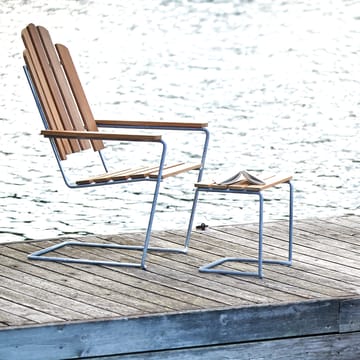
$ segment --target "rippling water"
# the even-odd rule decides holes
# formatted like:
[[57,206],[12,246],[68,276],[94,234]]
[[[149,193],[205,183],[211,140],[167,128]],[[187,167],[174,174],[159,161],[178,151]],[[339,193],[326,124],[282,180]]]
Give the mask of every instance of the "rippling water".
[[[147,213],[139,199],[139,191],[148,194],[148,189],[133,185],[128,188],[119,186],[93,190],[69,190],[63,184],[46,140],[39,136],[41,123],[22,70],[22,44],[19,31],[30,22],[46,26],[52,34],[54,41],[63,42],[71,49],[96,117],[101,118],[204,120],[209,122],[212,134],[206,169],[208,175],[223,169],[245,168],[254,170],[287,171],[295,174],[295,216],[299,218],[360,213],[359,199],[360,157],[359,91],[360,87],[360,2],[352,0],[255,1],[227,0],[80,1],[8,0],[0,3],[0,32],[2,49],[0,55],[0,122],[1,126],[0,169],[0,241],[40,238],[76,233],[113,233],[130,229],[144,229]],[[204,221],[212,225],[253,221],[254,201],[210,194],[202,196],[196,221]],[[159,209],[161,213],[153,225],[157,229],[173,227],[184,229],[190,203],[179,187],[183,179],[176,179],[173,196],[162,198]],[[285,204],[275,192],[266,207],[266,220],[282,218]],[[177,141],[176,154],[181,156],[188,138],[178,134],[171,139]]]

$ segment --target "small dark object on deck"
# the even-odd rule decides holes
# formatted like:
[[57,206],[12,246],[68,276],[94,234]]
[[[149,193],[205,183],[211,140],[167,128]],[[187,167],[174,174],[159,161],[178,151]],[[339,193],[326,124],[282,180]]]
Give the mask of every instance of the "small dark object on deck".
[[209,226],[204,223],[200,223],[202,224],[196,226],[196,229],[200,229],[204,231],[204,230]]

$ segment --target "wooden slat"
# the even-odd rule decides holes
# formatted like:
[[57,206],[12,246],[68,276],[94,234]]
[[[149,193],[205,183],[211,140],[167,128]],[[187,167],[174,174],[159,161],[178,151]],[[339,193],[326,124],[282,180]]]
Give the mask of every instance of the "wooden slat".
[[[46,53],[58,87],[70,122],[68,127],[65,127],[65,130],[84,130],[84,125],[82,121],[81,117],[70,88],[67,80],[56,52],[54,45],[52,41],[49,33],[44,27],[38,26],[37,28],[41,38]],[[80,140],[79,143],[82,150],[90,148],[90,144],[88,140]],[[63,124],[66,126],[67,123]]]
[[[197,163],[182,163],[172,167],[164,168],[162,174],[162,179],[172,176],[178,175],[178,174],[192,170],[196,170],[201,168],[201,164]],[[158,175],[158,171],[156,171],[149,174],[150,178],[156,178]]]
[[[153,167],[148,167],[142,171],[139,171],[133,174],[132,177],[135,178],[140,178],[144,177],[157,178],[159,170],[159,166],[151,166]],[[163,173],[166,171],[176,168],[183,165],[182,161],[181,163],[169,164],[171,165],[165,165],[163,168]]]
[[[55,44],[56,48],[71,88],[76,102],[84,123],[87,130],[92,131],[97,131],[98,129],[93,116],[90,106],[88,102],[80,80],[73,62],[69,51],[66,47],[60,44]],[[104,148],[103,141],[97,140],[96,141],[92,141],[92,143],[94,150],[100,150]]]
[[[125,169],[114,172],[109,173],[105,173],[86,179],[84,179],[76,181],[77,184],[80,185],[90,184],[96,182],[100,183],[102,182],[106,182],[110,181],[114,177],[119,175],[120,176],[127,174],[133,170],[131,168],[127,168]],[[140,168],[136,168],[136,169],[140,169],[144,167],[138,167]]]
[[129,175],[129,178],[135,179],[139,179],[148,177],[150,173],[158,169],[160,167],[157,165],[153,166],[147,166],[145,167],[141,170],[135,171]]

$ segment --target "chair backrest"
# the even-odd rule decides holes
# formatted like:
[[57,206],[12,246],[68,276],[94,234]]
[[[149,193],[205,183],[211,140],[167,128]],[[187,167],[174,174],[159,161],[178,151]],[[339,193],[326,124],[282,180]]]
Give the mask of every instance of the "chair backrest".
[[[47,128],[53,130],[83,130],[97,131],[98,129],[88,102],[68,49],[64,46],[59,44],[54,45],[51,39],[49,32],[43,27],[30,24],[22,31],[22,38],[25,45],[24,57],[28,72],[30,76],[38,102],[41,106],[40,113],[45,119]],[[56,139],[55,144],[58,154],[61,160],[65,160],[67,155],[76,152],[92,147],[95,151],[103,149],[104,145],[101,140],[87,141],[89,140],[63,139]]]

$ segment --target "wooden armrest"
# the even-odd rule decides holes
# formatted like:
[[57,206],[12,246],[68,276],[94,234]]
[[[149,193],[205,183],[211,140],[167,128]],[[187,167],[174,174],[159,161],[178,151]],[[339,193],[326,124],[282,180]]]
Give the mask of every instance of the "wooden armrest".
[[86,139],[110,140],[127,141],[140,141],[157,142],[161,141],[161,135],[156,135],[120,134],[108,133],[88,131],[71,131],[63,130],[65,131],[53,130],[42,130],[41,134],[46,137],[61,138]]
[[180,128],[197,129],[204,128],[208,126],[208,122],[186,122],[164,121],[153,121],[131,120],[95,120],[97,125],[100,127],[102,126],[119,127],[135,127],[158,128]]

